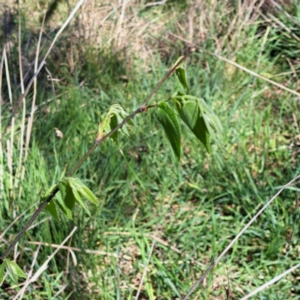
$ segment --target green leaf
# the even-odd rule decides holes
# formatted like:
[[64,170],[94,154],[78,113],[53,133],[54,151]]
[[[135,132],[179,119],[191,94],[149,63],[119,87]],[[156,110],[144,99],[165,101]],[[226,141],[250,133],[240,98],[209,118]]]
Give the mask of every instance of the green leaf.
[[178,98],[183,98],[181,97],[187,95],[185,94],[180,91],[177,91],[173,93],[170,98],[173,99],[174,98],[175,100],[178,96]]
[[76,200],[71,187],[69,183],[65,178],[63,181],[59,183],[59,189],[61,193],[63,201],[66,207],[71,210],[74,208],[75,202]]
[[96,205],[99,205],[98,199],[97,198],[87,186],[82,183],[82,181],[78,178],[68,178],[69,182],[72,182],[72,185],[76,186],[76,188],[80,195],[85,199],[91,202]]
[[107,130],[109,126],[110,122],[111,114],[110,116],[109,111],[104,117],[100,123],[99,122],[98,131],[98,137],[101,138]]
[[9,261],[9,265],[11,266],[14,271],[14,272],[18,277],[27,278],[26,274],[23,271],[14,261]]
[[18,277],[26,278],[27,277],[25,273],[23,271],[14,261],[10,261],[5,259],[4,261],[6,265],[6,268],[8,272],[9,277],[10,277],[15,284],[19,283],[18,282]]
[[78,188],[80,188],[80,183],[81,183],[79,179],[75,178],[70,178],[66,179],[69,183],[76,201],[81,205],[88,214],[90,216],[91,216],[90,212],[88,208],[85,204],[81,198],[81,196],[78,191]]
[[89,201],[97,206],[99,205],[98,199],[97,198],[88,187],[82,184],[82,185],[78,190],[78,191],[84,199],[88,200]]
[[84,186],[82,186],[79,192],[80,192],[80,193],[84,198],[97,206],[99,205],[99,202],[97,198],[88,187]]
[[198,103],[194,101],[186,101],[180,108],[177,104],[177,108],[182,119],[194,134],[202,143],[205,147],[208,153],[210,153],[211,149],[210,148],[210,137],[209,132],[204,119],[201,113]]
[[64,180],[60,182],[58,186],[60,191],[60,193],[56,194],[57,203],[60,208],[64,214],[66,214],[69,219],[72,220],[72,211],[74,207],[75,203],[76,200],[72,190],[68,182],[65,178]]
[[[110,122],[110,127],[112,131],[115,127],[119,126],[118,125],[118,120],[116,115],[114,115],[113,117],[112,115]],[[118,135],[118,131],[116,131],[111,137],[117,144]]]
[[[52,217],[58,220],[58,216],[54,200],[52,199],[47,205],[45,209],[52,215]],[[41,201],[44,202],[49,196],[52,192],[56,186],[57,185],[52,185],[46,192],[42,198]]]
[[60,191],[56,196],[56,202],[59,207],[68,218],[72,220],[72,211],[76,201],[86,211],[89,216],[91,216],[88,206],[84,203],[83,198],[91,202],[96,205],[99,204],[95,195],[77,178],[70,177],[66,177],[60,182],[58,186]]
[[188,94],[190,92],[187,80],[186,72],[184,68],[182,67],[178,67],[175,72],[181,84]]
[[0,266],[0,285],[3,280],[5,268],[5,263],[3,262]]
[[[98,137],[102,137],[105,131],[107,133],[117,127],[128,115],[121,105],[117,104],[115,104],[111,106],[106,114],[102,119],[102,120],[99,125],[98,132]],[[123,134],[129,135],[126,125],[135,125],[133,121],[131,120],[126,124],[124,124],[120,130]],[[118,132],[116,132],[110,137],[116,142],[117,142],[118,134]]]
[[174,66],[178,64],[180,60],[184,58],[184,56],[180,56],[174,64],[173,66]]
[[52,199],[47,205],[45,208],[51,215],[54,219],[59,220],[56,207],[54,200]]
[[56,196],[56,203],[61,210],[67,217],[70,220],[74,219],[72,217],[72,210],[71,210],[67,207],[66,206],[64,202],[60,193],[57,193]]
[[[76,178],[70,177],[65,179],[69,182],[72,189],[75,197],[78,203],[82,206],[83,206],[86,211],[90,214],[86,205],[82,202],[81,197],[91,202],[96,205],[98,205],[99,204],[97,199],[96,197],[88,187],[82,183],[82,181],[78,178]],[[79,199],[80,197],[80,201]]]
[[204,99],[200,98],[197,98],[197,102],[200,109],[206,125],[208,131],[210,135],[219,146],[220,147],[222,147],[223,135],[223,128],[221,123],[218,117],[207,104]]
[[181,155],[181,132],[179,123],[176,115],[174,111],[168,104],[164,102],[160,102],[158,105],[159,108],[156,112],[156,117],[163,127],[170,143],[177,160],[179,160]]

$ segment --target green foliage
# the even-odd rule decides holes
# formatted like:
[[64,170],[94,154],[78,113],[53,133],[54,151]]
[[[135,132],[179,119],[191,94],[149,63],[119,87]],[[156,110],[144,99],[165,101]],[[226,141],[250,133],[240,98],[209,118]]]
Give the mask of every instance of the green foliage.
[[[179,81],[182,86],[189,95],[190,91],[187,79],[187,75],[185,70],[182,66],[178,66],[175,71],[175,75],[176,74]],[[178,64],[176,63],[183,57],[180,57],[175,63],[174,65]]]
[[2,264],[0,266],[0,284],[3,280],[5,269],[8,273],[9,278],[10,277],[13,282],[13,283],[17,284],[18,282],[19,277],[24,278],[26,278],[26,275],[20,267],[13,261],[7,260],[9,259],[4,259]]
[[54,219],[59,220],[59,219],[55,203],[53,199],[47,204],[46,209],[52,216]]
[[199,140],[200,140],[205,147],[208,153],[212,152],[211,151],[210,146],[210,136],[204,118],[201,113],[199,106],[199,102],[197,101],[192,101],[188,100],[180,99],[181,101],[182,102],[177,105],[178,112],[182,119],[185,123]]
[[4,275],[5,269],[5,265],[4,260],[2,264],[0,264],[0,283],[2,283]]
[[[88,201],[97,206],[99,204],[96,197],[89,188],[82,183],[78,178],[67,177],[62,180],[58,183],[59,193],[55,194],[55,199],[51,200],[46,207],[46,209],[52,216],[54,218],[58,221],[57,205],[60,209],[67,217],[68,219],[72,220],[72,211],[74,208],[76,202],[82,207],[89,216],[92,216],[87,206],[83,200],[84,199]],[[55,186],[52,186],[46,193],[44,197],[43,196],[43,201],[48,197],[53,190],[54,190]]]
[[158,105],[158,109],[156,112],[156,117],[159,122],[160,122],[164,129],[167,137],[171,145],[177,160],[180,160],[181,152],[181,132],[180,125],[179,125],[177,117],[174,111],[167,103],[161,102]]
[[[220,146],[222,141],[223,131],[222,125],[219,119],[212,110],[202,98],[199,98],[189,95],[190,89],[188,84],[186,72],[183,67],[178,67],[176,70],[177,77],[181,85],[187,94],[185,94],[179,91],[175,93],[165,101],[171,100],[176,105],[176,109],[180,117],[197,138],[204,146],[209,154],[211,152],[210,141],[211,136]],[[174,153],[178,160],[180,159],[181,147],[180,129],[176,115],[175,110],[164,102],[160,102],[158,105],[159,108],[156,114],[157,119],[162,125],[170,142]]]
[[[204,146],[209,154],[211,152],[210,145],[210,136],[220,144],[220,139],[223,131],[221,123],[218,118],[209,107],[204,100],[190,95],[190,89],[187,78],[186,70],[182,66],[178,66],[175,71],[175,73],[185,93],[179,91],[174,93],[165,101],[159,102],[155,114],[157,119],[163,127],[166,134],[167,138],[170,143],[176,158],[179,162],[181,155],[181,131],[177,116],[178,115]],[[100,139],[106,133],[116,128],[128,115],[120,104],[113,104],[108,110],[106,114],[102,116],[98,129],[98,134],[97,139]],[[129,136],[129,134],[125,124],[119,129],[121,133]],[[118,130],[111,137],[117,144],[118,139]],[[173,108],[165,102],[171,100],[176,107],[177,108]],[[130,125],[135,125],[131,119],[128,123]],[[64,208],[61,202],[62,210],[63,208],[67,213],[68,207]],[[181,57],[175,62],[175,66],[182,57]],[[51,207],[54,216],[55,210]]]
[[[105,134],[103,133],[107,133],[112,130],[120,124],[128,115],[122,107],[122,106],[118,104],[113,104],[109,109],[107,113],[103,116],[98,128],[98,137],[100,138]],[[121,129],[120,127],[120,132],[128,136],[129,136],[128,130],[127,129],[125,124]],[[111,137],[117,144],[118,138],[118,131],[116,131]],[[133,121],[131,120],[126,124],[133,125],[134,125]]]

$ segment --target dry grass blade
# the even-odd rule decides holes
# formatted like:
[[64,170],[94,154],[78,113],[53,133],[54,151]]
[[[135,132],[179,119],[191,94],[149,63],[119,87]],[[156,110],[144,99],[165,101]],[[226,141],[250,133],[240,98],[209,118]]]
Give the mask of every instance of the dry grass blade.
[[[4,191],[4,174],[3,157],[2,138],[2,78],[3,74],[4,58],[5,49],[4,47],[0,65],[0,190]],[[0,192],[0,198],[1,200],[3,196],[2,196]]]
[[[13,200],[14,196],[13,191],[13,153],[14,137],[14,133],[15,119],[13,116],[11,124],[11,131],[10,140],[7,140],[7,150],[8,156],[7,163],[10,175],[10,199]],[[13,102],[12,89],[10,79],[10,75],[7,56],[7,52],[6,50],[3,52],[4,56],[4,61],[6,77],[8,91],[9,101],[12,109],[12,111],[14,106]],[[10,208],[12,208],[12,202],[10,204]],[[6,45],[4,48],[6,49]]]
[[248,299],[256,294],[261,291],[265,289],[278,281],[282,278],[295,270],[300,267],[300,264],[298,264],[294,266],[286,271],[275,277],[271,280],[267,282],[261,286],[244,297],[240,300],[244,300]]
[[66,285],[63,285],[61,289],[53,296],[53,299],[57,299],[58,296],[65,290],[68,285],[69,284],[64,284]]
[[124,0],[122,4],[120,16],[119,18],[117,27],[116,32],[116,46],[118,49],[121,38],[120,40],[120,34],[122,29],[122,25],[124,20],[126,8],[127,4],[132,0]]
[[48,257],[48,258],[43,264],[31,278],[26,281],[26,283],[13,299],[15,300],[19,298],[21,299],[21,297],[28,286],[31,283],[37,280],[42,273],[48,268],[48,265],[50,261],[62,247],[73,235],[77,229],[77,227],[74,227],[70,234],[66,237],[59,247],[54,251],[52,255]]
[[[24,284],[25,287],[29,281],[31,276],[33,272],[34,267],[37,259],[38,255],[41,245],[39,245],[37,249],[34,253],[32,262],[30,270],[28,274],[26,275],[28,276],[26,282]],[[22,293],[20,290],[20,299],[22,299],[24,295],[25,291],[26,290],[22,288]]]
[[[22,101],[23,105],[23,109],[21,125],[20,130],[21,130],[20,134],[19,143],[19,160],[17,169],[16,173],[15,188],[17,188],[19,184],[19,180],[20,178],[24,178],[25,171],[25,167],[26,166],[22,165],[23,156],[24,150],[23,152],[24,142],[25,125],[26,117],[26,97],[24,97]],[[25,90],[24,85],[23,71],[22,60],[21,39],[21,19],[20,21],[21,16],[19,16],[18,37],[18,45],[19,67],[20,79],[21,91],[23,95]],[[20,199],[22,192],[22,185],[20,185],[19,188],[19,192],[18,196]]]
[[138,290],[136,296],[135,295],[135,300],[138,300],[143,284],[147,273],[148,266],[150,262],[151,257],[154,249],[155,244],[155,240],[153,240],[152,243],[148,257],[146,264],[144,267],[144,268],[141,280],[139,284]]
[[25,242],[26,244],[37,245],[49,246],[50,247],[63,249],[75,252],[83,252],[89,254],[102,255],[107,256],[111,256],[117,258],[119,257],[115,254],[110,253],[103,251],[96,250],[82,249],[73,247],[57,245],[58,244],[52,244],[40,242]]
[[[37,77],[35,77],[33,83],[33,96],[31,110],[30,117],[28,120],[28,126],[27,128],[25,150],[24,163],[26,162],[28,155],[30,138],[31,134],[31,131],[33,123],[34,114],[35,110],[35,106],[37,91]],[[37,71],[39,56],[41,40],[44,26],[45,16],[46,16],[45,14],[43,20],[42,25],[40,31],[38,43],[36,51],[36,55],[34,67],[34,73],[38,72]],[[22,181],[23,179],[24,174],[23,172]]]
[[199,280],[195,283],[187,294],[183,299],[183,300],[187,300],[189,297],[196,289],[208,274],[218,263],[221,259],[230,249],[234,244],[244,233],[253,223],[264,210],[271,204],[282,191],[288,187],[293,183],[300,178],[300,174],[293,179],[285,185],[267,202],[244,227],[237,235],[229,244],[225,249],[209,267],[204,273]]
[[213,53],[209,53],[212,55],[223,61],[228,63],[250,74],[271,84],[275,86],[297,96],[298,97],[300,97],[300,93],[297,92],[285,86],[267,78],[242,66],[237,63],[234,62],[217,54]]
[[145,4],[145,7],[149,7],[154,6],[166,4],[167,0],[162,0],[160,1],[154,2],[150,2]]

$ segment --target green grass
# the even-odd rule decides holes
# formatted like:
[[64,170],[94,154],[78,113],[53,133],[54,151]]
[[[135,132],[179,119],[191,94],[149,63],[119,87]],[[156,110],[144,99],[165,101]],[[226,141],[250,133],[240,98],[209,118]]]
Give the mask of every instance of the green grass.
[[[75,251],[77,266],[66,250],[60,250],[41,277],[32,286],[23,299],[134,299],[154,239],[155,244],[139,299],[179,299],[187,293],[193,284],[263,204],[283,185],[299,173],[299,163],[297,159],[297,141],[298,129],[292,120],[300,118],[298,99],[294,96],[239,70],[232,72],[226,64],[210,55],[196,52],[187,67],[192,93],[205,98],[220,118],[225,129],[223,149],[213,144],[211,155],[207,155],[203,147],[183,125],[183,156],[178,166],[161,128],[150,110],[134,119],[138,127],[130,130],[130,138],[122,137],[118,146],[109,140],[101,145],[76,174],[96,194],[100,204],[98,208],[90,207],[94,215],[90,219],[82,210],[77,209],[72,222],[62,216],[59,222],[52,219],[44,212],[39,218],[41,224],[28,231],[18,246],[20,254],[16,262],[25,270],[29,270],[37,246],[26,243],[35,241],[59,245],[75,226],[79,227],[67,245],[82,249],[81,253]],[[103,56],[96,57],[87,51],[83,63],[70,75],[66,68],[54,77],[64,77],[64,83],[56,83],[56,96],[48,89],[38,96],[39,105],[47,99],[53,99],[36,113],[21,198],[15,196],[14,205],[17,216],[33,204],[37,204],[42,194],[59,179],[65,169],[69,170],[93,144],[101,114],[112,104],[119,103],[129,112],[136,109],[178,56],[174,54],[167,65],[158,53],[147,64],[151,71],[146,72],[141,68],[127,74],[126,63],[113,56],[107,58],[104,65],[99,63]],[[240,298],[298,262],[298,213],[295,207],[298,190],[286,189],[242,236],[191,299],[225,299],[229,280],[233,299]],[[260,28],[253,26],[243,32],[249,39],[233,54],[236,62],[259,73],[275,74],[286,71],[277,56],[271,55],[273,45],[269,40],[261,50],[263,37],[257,34]],[[258,295],[255,299],[299,299],[300,295],[297,270]],[[8,184],[2,193],[0,226],[4,229],[13,221]],[[180,87],[173,75],[153,99],[157,101],[175,89]],[[39,250],[34,268],[35,272],[53,251],[53,247],[43,246]],[[7,280],[0,291],[1,299],[9,299],[20,289]],[[6,241],[11,240],[34,211],[33,207],[4,237]],[[296,83],[284,76],[279,79],[286,86],[296,89]],[[214,51],[209,40],[201,46],[203,50]],[[7,156],[3,150],[3,163],[8,181]],[[63,139],[57,138],[54,128],[58,128],[64,135]],[[98,255],[82,252],[87,249],[99,251]],[[293,231],[293,240],[287,246],[287,237]],[[136,59],[134,64],[143,66],[145,62]],[[9,114],[3,110],[4,124]],[[255,64],[262,50],[259,67]],[[117,76],[126,75],[129,81]],[[224,57],[232,55],[224,50]],[[16,142],[20,133],[16,128]],[[18,147],[17,142],[15,146],[16,158]]]

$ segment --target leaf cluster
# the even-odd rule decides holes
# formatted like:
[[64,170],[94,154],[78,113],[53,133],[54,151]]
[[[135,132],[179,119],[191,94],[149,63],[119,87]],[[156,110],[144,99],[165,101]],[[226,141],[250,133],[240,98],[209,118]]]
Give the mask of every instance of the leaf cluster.
[[[66,215],[68,219],[72,220],[72,211],[75,207],[75,203],[78,203],[86,212],[90,217],[91,214],[86,203],[82,200],[84,199],[98,206],[98,201],[96,197],[89,188],[82,183],[78,178],[71,177],[67,177],[60,181],[58,185],[59,191],[60,192],[56,194],[55,198],[50,201],[46,207],[46,209],[56,220],[60,219],[58,217],[57,207]],[[56,186],[52,186],[47,192],[44,197],[44,199],[48,197]]]
[[18,279],[19,277],[24,278],[26,278],[26,275],[18,265],[13,261],[7,260],[9,259],[4,259],[2,264],[0,266],[0,284],[3,280],[3,279],[5,272],[6,271],[13,282],[13,283],[17,284],[18,283]]
[[205,101],[204,99],[190,95],[190,89],[188,84],[186,72],[183,67],[178,67],[175,73],[185,93],[178,91],[165,100],[158,103],[158,109],[156,112],[156,117],[163,127],[177,160],[180,160],[181,154],[181,132],[178,117],[183,121],[196,137],[204,146],[209,154],[211,151],[210,142],[211,136],[219,145],[223,134],[223,130],[222,125],[219,119]]
[[[110,107],[108,111],[103,117],[98,127],[98,138],[101,138],[106,132],[106,134],[117,127],[128,115],[122,107],[122,106],[118,104],[115,104]],[[129,135],[128,131],[125,124],[123,127],[119,129],[121,133],[125,134],[125,135],[129,136]],[[118,138],[118,131],[116,131],[111,137],[117,144]],[[134,122],[130,119],[127,124],[130,125],[134,125]]]

